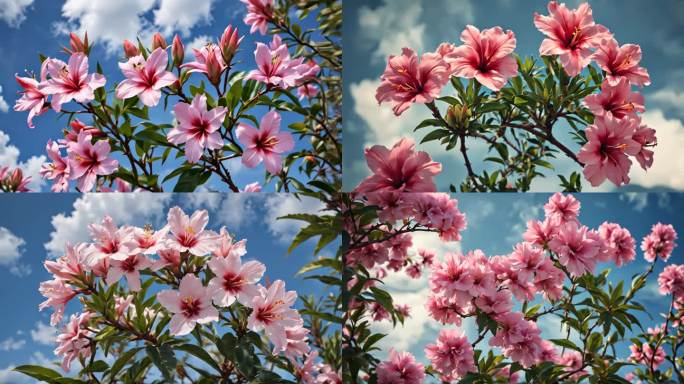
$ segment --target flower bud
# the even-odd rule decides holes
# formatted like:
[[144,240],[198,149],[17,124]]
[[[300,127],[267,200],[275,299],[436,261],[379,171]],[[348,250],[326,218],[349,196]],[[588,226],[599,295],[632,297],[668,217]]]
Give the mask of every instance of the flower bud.
[[152,44],[152,50],[154,50],[158,48],[166,49],[168,46],[167,42],[165,40],[161,35],[161,34],[157,32],[157,33],[154,34]]
[[173,40],[172,45],[172,54],[174,66],[179,66],[183,63],[184,57],[184,46],[179,36],[176,34]]
[[237,29],[229,25],[224,31],[221,37],[220,42],[220,46],[223,58],[225,63],[229,66],[231,61],[239,47],[240,43],[242,39],[239,37]]
[[448,107],[447,113],[445,119],[449,126],[451,127],[455,127],[459,126],[460,121],[462,117],[462,110],[461,106],[455,105]]
[[[71,32],[70,35],[70,44],[72,53],[76,53],[78,52],[82,53],[86,53],[86,48],[83,42],[75,33]],[[87,38],[87,33],[86,35],[86,40]]]
[[128,40],[124,40],[123,45],[124,51],[127,58],[130,58],[139,55],[140,53],[139,49],[133,43]]
[[3,182],[8,172],[9,168],[10,167],[4,166],[6,167],[0,167],[0,184]]
[[8,180],[8,186],[9,186],[11,190],[15,190],[19,189],[23,179],[23,173],[21,169],[19,168],[15,168]]
[[207,76],[212,84],[216,86],[220,83],[220,79],[222,71],[221,64],[218,60],[215,54],[212,51],[207,57],[206,62],[207,72]]

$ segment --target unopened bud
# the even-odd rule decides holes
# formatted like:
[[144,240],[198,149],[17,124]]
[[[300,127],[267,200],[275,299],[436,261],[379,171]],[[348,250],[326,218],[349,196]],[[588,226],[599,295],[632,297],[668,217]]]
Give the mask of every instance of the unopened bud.
[[221,65],[218,60],[216,56],[213,52],[209,52],[211,53],[207,57],[206,62],[207,72],[207,76],[209,80],[213,85],[217,85],[220,83],[220,79],[222,71]]
[[139,49],[133,43],[128,40],[124,40],[123,45],[124,51],[127,58],[132,58],[130,57],[138,56],[140,53]]
[[154,34],[152,44],[152,50],[159,48],[165,49],[169,46],[168,45],[166,41],[161,34],[157,32],[157,33]]
[[445,119],[447,123],[450,127],[455,127],[459,126],[461,120],[463,115],[462,112],[462,107],[458,105],[454,105],[448,108],[447,113]]
[[224,31],[221,37],[220,42],[220,46],[223,58],[226,65],[230,65],[232,59],[237,51],[239,46],[242,39],[239,37],[237,29],[229,25]]
[[178,66],[182,64],[184,59],[184,46],[179,36],[176,34],[173,40],[172,47],[172,54],[174,66]]
[[70,33],[70,44],[72,53],[76,53],[78,52],[82,53],[86,53],[86,51],[85,46],[83,42],[74,32]]
[[21,169],[19,168],[15,168],[10,177],[9,176],[8,184],[12,190],[17,190],[21,184],[23,179],[23,173]]

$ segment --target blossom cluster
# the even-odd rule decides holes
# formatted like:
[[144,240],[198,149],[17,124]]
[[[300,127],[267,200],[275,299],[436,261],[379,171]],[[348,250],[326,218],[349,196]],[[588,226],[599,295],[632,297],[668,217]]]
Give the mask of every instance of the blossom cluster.
[[134,319],[140,315],[134,304],[135,296],[146,283],[141,276],[149,276],[156,284],[170,286],[156,293],[155,298],[160,305],[146,305],[142,311],[149,329],[164,330],[151,325],[167,322],[170,336],[185,336],[199,325],[218,322],[220,317],[232,312],[238,304],[249,311],[246,328],[254,332],[263,332],[273,345],[272,355],[285,355],[298,370],[305,383],[336,383],[322,379],[337,376],[329,367],[315,362],[317,354],[309,345],[309,334],[299,313],[293,306],[298,297],[296,291],[286,291],[284,282],[278,279],[266,286],[259,283],[267,268],[264,264],[256,260],[244,262],[242,258],[246,253],[246,240],[235,241],[224,226],[219,233],[206,229],[209,214],[204,210],[194,212],[190,217],[177,206],[169,210],[167,224],[155,231],[153,227],[117,226],[110,217],[105,217],[101,223],[89,225],[92,242],[73,245],[67,244],[65,256],[45,262],[45,267],[54,277],[40,284],[40,291],[47,299],[39,305],[41,310],[50,307],[54,310],[50,323],[57,326],[62,320],[67,304],[80,295],[82,304],[98,292],[98,280],[109,287],[126,278],[127,291],[120,284],[114,292],[113,317],[109,308],[99,311],[84,305],[83,313],[73,314],[57,338],[58,346],[54,353],[63,357],[62,368],[68,371],[73,360],[86,357],[95,352],[91,340],[97,327],[109,326],[152,342],[163,335],[152,331],[142,336],[134,328]]

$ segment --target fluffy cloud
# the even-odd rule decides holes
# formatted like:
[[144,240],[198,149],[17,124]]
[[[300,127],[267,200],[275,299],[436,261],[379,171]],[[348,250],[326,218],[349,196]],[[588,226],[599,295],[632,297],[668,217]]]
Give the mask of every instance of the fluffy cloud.
[[2,94],[3,90],[2,86],[0,86],[0,112],[7,113],[9,110],[9,106],[5,100]]
[[0,167],[8,167],[13,168],[17,166],[21,168],[25,176],[31,176],[32,180],[29,184],[29,188],[35,191],[40,191],[41,187],[44,183],[44,180],[40,177],[39,172],[42,164],[46,161],[46,157],[44,155],[31,157],[24,162],[19,162],[20,151],[15,145],[9,145],[10,136],[0,130]]
[[664,114],[662,110],[656,109],[651,109],[644,113],[642,117],[643,122],[656,130],[658,140],[658,144],[654,151],[655,151],[653,167],[646,171],[640,168],[638,164],[634,164],[630,173],[632,183],[647,187],[661,187],[663,186],[681,190],[684,189],[684,173],[676,171],[684,168],[684,157],[681,150],[684,146],[684,123],[678,119],[668,119]]
[[90,240],[87,225],[94,222],[100,222],[105,215],[111,216],[117,224],[142,225],[165,218],[166,207],[172,196],[168,194],[135,193],[131,194],[87,194],[77,199],[73,205],[74,209],[70,214],[61,213],[52,217],[53,231],[50,235],[50,241],[44,244],[45,248],[50,256],[58,256],[62,254],[66,242],[76,243]]
[[3,227],[0,227],[0,267],[7,267],[11,273],[18,276],[24,276],[30,274],[31,272],[30,266],[22,264],[19,261],[23,253],[22,247],[25,245],[25,241],[21,238],[15,235],[9,230]]
[[264,203],[266,214],[264,218],[265,223],[270,233],[278,237],[280,241],[287,242],[291,241],[304,223],[292,220],[278,220],[278,218],[288,214],[303,213],[315,214],[324,208],[321,202],[315,199],[307,197],[303,197],[297,198],[296,196],[288,194],[273,194],[268,197]]
[[[135,40],[138,36],[146,42],[154,32],[159,31],[169,37],[175,30],[187,35],[192,27],[200,23],[211,21],[210,14],[213,0],[198,1],[188,0],[119,0],[115,1],[103,0],[67,0],[62,7],[62,15],[66,20],[55,24],[55,32],[63,34],[73,31],[77,31],[82,34],[87,30],[90,38],[104,43],[108,52],[113,53],[120,49],[123,39]],[[148,19],[149,12],[153,12],[154,20]]]
[[646,193],[626,192],[628,193],[623,193],[619,194],[619,200],[627,202],[631,204],[633,209],[640,212],[644,210],[648,204],[648,194]]
[[0,0],[0,19],[7,23],[11,27],[18,28],[22,22],[26,19],[25,13],[28,7],[32,5],[34,0]]
[[33,341],[40,344],[47,345],[52,345],[55,343],[55,339],[57,335],[57,329],[40,321],[36,323],[36,328],[29,331]]
[[0,342],[0,351],[11,351],[18,350],[22,348],[23,348],[26,343],[26,341],[22,339],[15,339],[14,337],[10,337],[6,339],[1,341]]

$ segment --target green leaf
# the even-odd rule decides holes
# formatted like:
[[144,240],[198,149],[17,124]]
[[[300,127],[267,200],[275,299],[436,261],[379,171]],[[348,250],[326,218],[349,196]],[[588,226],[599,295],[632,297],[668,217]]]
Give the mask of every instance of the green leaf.
[[110,379],[114,379],[115,377],[121,370],[142,348],[135,348],[121,354],[111,367],[109,373]]
[[61,374],[51,369],[40,366],[32,365],[24,365],[13,368],[13,370],[42,381],[49,381],[63,376]]
[[181,174],[179,178],[177,183],[174,188],[174,192],[192,192],[199,186],[203,184],[208,180],[212,173],[198,168],[194,168],[186,171]]
[[421,140],[421,144],[427,142],[437,140],[450,135],[451,133],[450,131],[443,129],[439,129],[429,133]]
[[171,381],[173,377],[177,362],[174,352],[170,346],[166,344],[159,347],[151,346],[146,347],[146,351],[148,355],[167,381]]
[[582,350],[571,341],[566,339],[550,339],[551,342],[559,346],[582,352],[580,351]]
[[219,365],[206,350],[196,345],[192,344],[185,344],[175,347],[179,350],[189,353],[202,360],[214,368],[217,372],[221,373],[221,368]]

